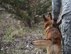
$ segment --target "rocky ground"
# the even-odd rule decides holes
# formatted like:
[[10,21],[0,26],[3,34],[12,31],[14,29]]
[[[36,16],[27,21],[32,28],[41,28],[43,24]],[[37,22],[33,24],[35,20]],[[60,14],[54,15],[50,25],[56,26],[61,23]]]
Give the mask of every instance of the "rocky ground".
[[46,54],[46,50],[44,49],[40,49],[35,47],[31,42],[34,40],[38,39],[42,39],[43,37],[43,28],[42,27],[44,26],[40,25],[43,23],[39,23],[40,26],[36,26],[33,28],[24,27],[24,24],[19,20],[13,18],[14,16],[4,11],[1,11],[0,14],[0,54]]

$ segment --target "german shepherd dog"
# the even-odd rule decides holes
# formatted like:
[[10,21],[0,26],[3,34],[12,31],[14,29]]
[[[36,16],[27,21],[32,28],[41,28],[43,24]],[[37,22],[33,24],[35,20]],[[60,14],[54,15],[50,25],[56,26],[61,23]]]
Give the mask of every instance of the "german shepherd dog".
[[61,32],[60,32],[58,24],[54,23],[54,19],[53,21],[51,13],[47,13],[49,14],[45,16],[46,15],[43,15],[44,23],[44,29],[45,33],[44,31],[45,35],[45,38],[42,40],[37,40],[33,41],[33,44],[37,47],[45,47],[47,51],[47,54],[61,54],[61,47],[62,49],[61,44],[61,40],[62,36],[61,38]]

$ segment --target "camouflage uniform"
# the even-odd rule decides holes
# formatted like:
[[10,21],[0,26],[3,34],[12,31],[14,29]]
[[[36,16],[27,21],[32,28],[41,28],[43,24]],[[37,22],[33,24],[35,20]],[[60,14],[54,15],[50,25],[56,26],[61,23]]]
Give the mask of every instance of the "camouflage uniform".
[[62,21],[61,26],[60,26],[62,34],[62,38],[64,39],[64,46],[63,44],[64,48],[63,46],[64,52],[63,54],[71,54],[71,0],[52,0],[52,13],[53,19],[58,20],[59,17],[59,21],[62,17],[63,18]]

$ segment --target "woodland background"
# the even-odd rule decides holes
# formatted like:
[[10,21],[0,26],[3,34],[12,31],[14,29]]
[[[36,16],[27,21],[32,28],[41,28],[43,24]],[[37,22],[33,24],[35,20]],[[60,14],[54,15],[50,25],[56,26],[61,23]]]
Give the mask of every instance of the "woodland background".
[[46,49],[41,49],[37,48],[33,45],[31,43],[32,41],[38,39],[42,39],[44,35],[43,20],[42,15],[48,13],[46,12],[51,12],[51,0],[0,0],[0,54],[46,54]]

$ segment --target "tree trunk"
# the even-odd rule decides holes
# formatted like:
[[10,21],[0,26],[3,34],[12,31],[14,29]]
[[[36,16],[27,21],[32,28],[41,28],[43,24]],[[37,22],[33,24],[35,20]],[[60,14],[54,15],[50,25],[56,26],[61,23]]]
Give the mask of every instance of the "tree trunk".
[[64,39],[64,43],[63,41],[64,44],[63,45],[63,54],[71,54],[71,15],[69,13],[67,16],[67,14],[63,16],[61,27],[62,37]]

